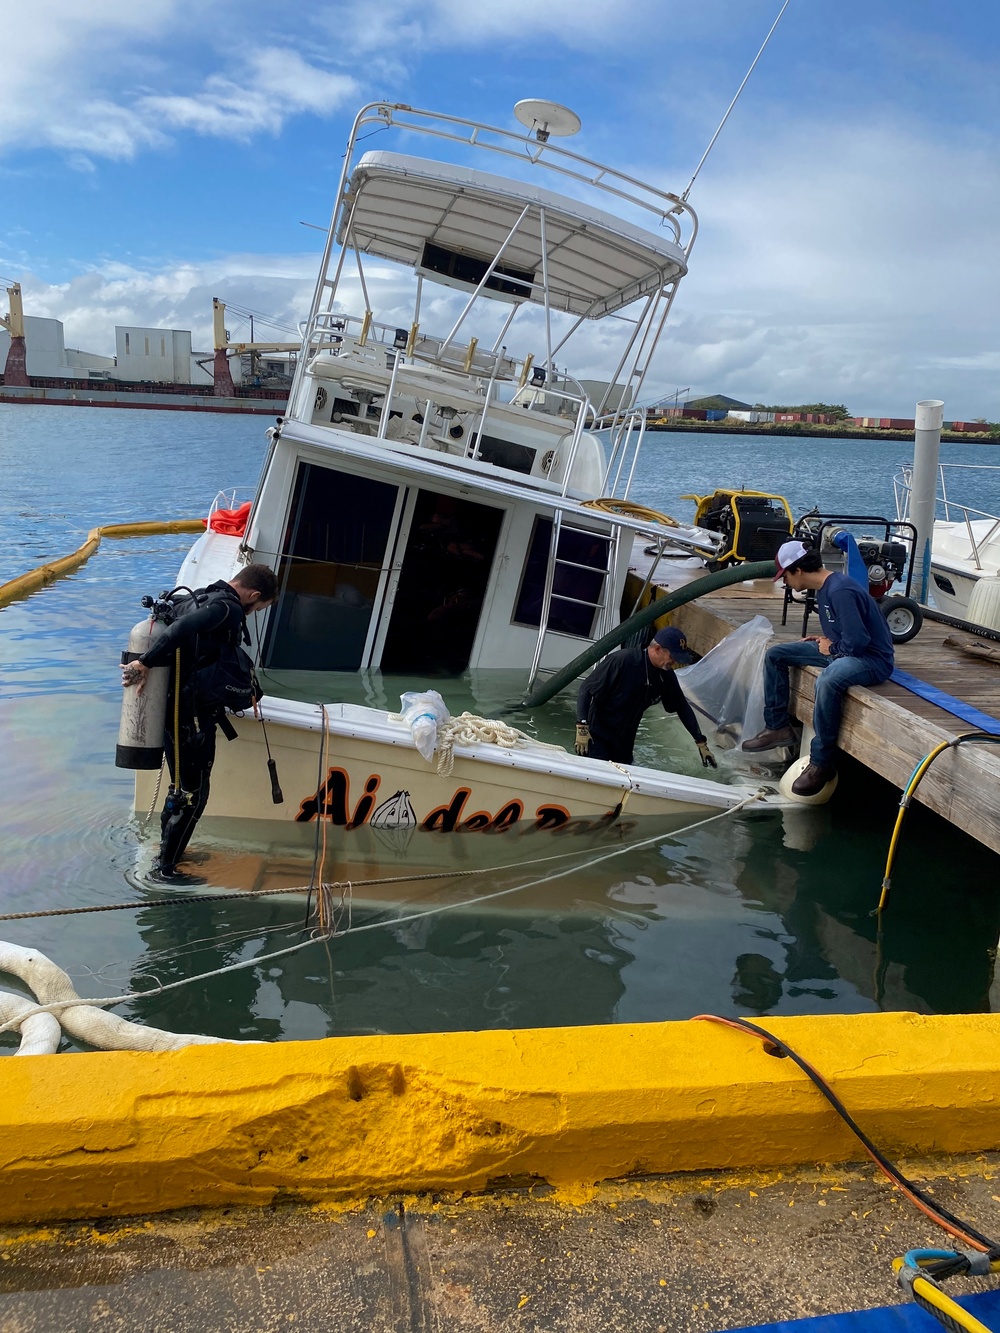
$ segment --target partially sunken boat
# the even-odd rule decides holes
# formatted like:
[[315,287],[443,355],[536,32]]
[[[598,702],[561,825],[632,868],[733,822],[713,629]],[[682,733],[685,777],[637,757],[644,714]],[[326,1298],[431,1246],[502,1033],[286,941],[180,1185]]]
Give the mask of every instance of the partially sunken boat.
[[[480,689],[493,672],[519,672],[524,687],[567,664],[647,599],[663,554],[714,551],[717,535],[676,525],[628,500],[644,431],[644,413],[634,408],[697,234],[697,218],[686,200],[551,142],[580,128],[571,111],[533,101],[516,107],[523,132],[381,102],[362,108],[354,122],[286,415],[272,431],[264,470],[241,536],[208,527],[177,575],[182,585],[201,587],[253,560],[271,564],[280,579],[280,597],[261,632],[259,662],[269,693],[260,708],[286,797],[273,805],[260,725],[247,717],[236,742],[220,746],[208,815],[238,820],[241,839],[328,820],[343,836],[338,855],[390,853],[440,862],[442,839],[414,840],[417,834],[505,833],[502,861],[526,831],[607,828],[621,812],[682,822],[692,811],[725,809],[746,798],[748,790],[717,781],[604,763],[528,742],[508,747],[474,738],[455,747],[452,771],[441,774],[417,752],[408,726],[392,718],[395,695],[434,686],[448,696],[447,678],[469,673]],[[612,351],[606,383],[583,382],[563,367],[575,344],[595,345],[594,327]],[[376,131],[396,132],[408,147],[421,135],[456,160],[440,161],[384,150],[356,151]],[[331,672],[380,683],[382,709],[333,693]],[[467,165],[485,153],[512,171],[510,179]],[[140,774],[136,805],[149,806],[151,776]],[[401,287],[410,303],[409,318],[399,318]]]

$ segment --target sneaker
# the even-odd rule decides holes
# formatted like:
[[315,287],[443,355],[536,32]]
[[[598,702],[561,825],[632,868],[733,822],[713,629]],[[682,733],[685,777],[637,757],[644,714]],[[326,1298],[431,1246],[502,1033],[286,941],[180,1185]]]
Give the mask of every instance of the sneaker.
[[796,734],[791,724],[782,727],[764,730],[742,743],[742,751],[755,752],[792,744],[796,741]]
[[817,795],[836,775],[836,770],[830,767],[810,763],[791,785],[791,791],[796,795],[805,797]]
[[155,863],[143,877],[144,882],[148,884],[181,887],[193,887],[204,886],[208,882],[205,878],[179,870],[175,867],[165,867]]

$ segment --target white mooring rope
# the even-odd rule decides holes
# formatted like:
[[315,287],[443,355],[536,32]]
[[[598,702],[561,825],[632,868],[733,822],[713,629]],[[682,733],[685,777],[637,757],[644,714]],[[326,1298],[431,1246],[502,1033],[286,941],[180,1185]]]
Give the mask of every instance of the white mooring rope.
[[[314,933],[309,938],[274,952],[242,960],[217,969],[153,987],[147,990],[94,999],[81,999],[73,989],[69,976],[41,954],[0,941],[0,970],[23,976],[19,968],[26,965],[16,957],[21,955],[41,960],[61,978],[58,997],[33,1007],[19,1016],[0,1023],[0,1033],[19,1027],[34,1014],[56,1013],[67,1031],[72,1031],[67,1018],[71,1010],[81,1008],[87,1010],[115,1006],[131,1000],[157,996],[195,982],[200,982],[236,971],[259,966],[329,939],[331,935]],[[765,794],[763,787],[731,807],[677,830],[672,830],[608,851],[579,864],[555,871],[530,881],[476,897],[438,905],[422,911],[352,926],[334,934],[334,938],[405,924],[449,911],[465,909],[557,880],[631,852],[639,851],[671,838],[678,838],[696,829],[741,811]],[[147,1029],[106,1014],[99,1014],[100,1018],[123,1029],[145,1034],[180,1045],[218,1042],[224,1039],[165,1033],[155,1029]],[[131,1049],[175,1049],[174,1045],[147,1044],[127,1047]],[[80,1037],[90,1044],[99,1044],[81,1030]],[[39,999],[45,998],[28,980]],[[92,1028],[92,1019],[88,1016],[88,1029]]]

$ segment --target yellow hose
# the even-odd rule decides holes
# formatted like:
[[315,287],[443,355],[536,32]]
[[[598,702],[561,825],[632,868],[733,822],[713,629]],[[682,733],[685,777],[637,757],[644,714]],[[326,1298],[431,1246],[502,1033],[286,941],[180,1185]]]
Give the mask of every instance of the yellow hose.
[[612,497],[603,497],[593,500],[582,502],[582,507],[590,508],[627,517],[638,519],[663,526],[674,527],[681,526],[677,521],[668,515],[637,503]]
[[891,880],[891,873],[903,824],[912,796],[927,770],[936,757],[953,744],[953,739],[941,743],[925,756],[915,770],[903,792],[889,847],[877,912],[879,915],[887,904]]
[[169,520],[107,525],[95,528],[89,532],[86,540],[77,550],[66,556],[38,567],[0,586],[0,609],[80,567],[98,549],[102,537],[125,538],[164,534],[201,532],[205,530],[204,520]]
[[942,1316],[940,1321],[947,1327],[957,1326],[971,1333],[992,1333],[989,1328],[970,1314],[948,1296],[936,1285],[922,1277],[915,1277],[912,1284],[914,1297],[920,1305],[927,1304]]

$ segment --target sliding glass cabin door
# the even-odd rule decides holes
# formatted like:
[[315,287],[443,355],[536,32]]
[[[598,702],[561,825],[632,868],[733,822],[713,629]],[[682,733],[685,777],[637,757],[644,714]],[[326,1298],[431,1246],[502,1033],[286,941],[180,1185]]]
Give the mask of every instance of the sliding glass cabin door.
[[298,468],[278,569],[280,598],[272,619],[263,659],[267,668],[321,671],[353,671],[367,665],[376,626],[373,622],[382,598],[391,557],[390,539],[398,528],[405,492],[400,486],[304,462]]

